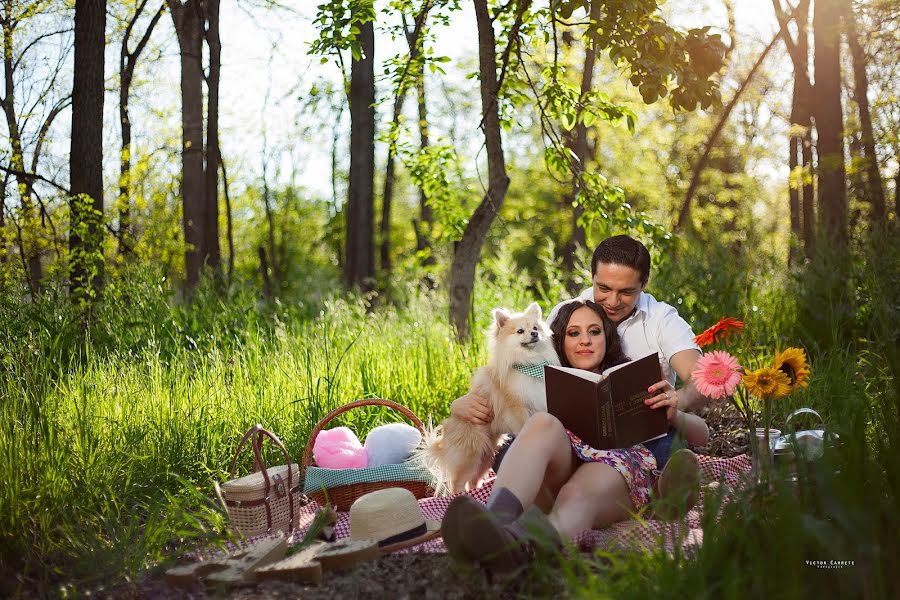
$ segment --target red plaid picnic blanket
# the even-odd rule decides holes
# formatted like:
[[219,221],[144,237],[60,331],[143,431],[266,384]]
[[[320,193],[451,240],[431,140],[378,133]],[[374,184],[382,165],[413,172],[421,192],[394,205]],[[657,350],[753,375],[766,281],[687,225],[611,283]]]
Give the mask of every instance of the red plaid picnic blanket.
[[[678,544],[685,552],[702,543],[703,533],[701,526],[702,501],[680,521],[667,521],[638,519],[617,523],[600,530],[586,530],[573,541],[582,549],[605,548],[658,549],[662,545],[671,553]],[[703,480],[707,482],[717,481],[729,486],[739,485],[742,477],[750,471],[750,459],[746,454],[731,458],[716,458],[698,455]],[[423,498],[418,502],[426,519],[441,521],[449,504],[455,496]],[[300,521],[294,539],[300,540],[313,519],[315,512],[321,507],[313,501],[301,509]],[[445,553],[446,548],[441,538],[437,538],[398,552]],[[482,503],[487,503],[495,478],[492,474],[479,489],[466,493]],[[341,512],[335,528],[337,539],[349,536],[349,513]]]

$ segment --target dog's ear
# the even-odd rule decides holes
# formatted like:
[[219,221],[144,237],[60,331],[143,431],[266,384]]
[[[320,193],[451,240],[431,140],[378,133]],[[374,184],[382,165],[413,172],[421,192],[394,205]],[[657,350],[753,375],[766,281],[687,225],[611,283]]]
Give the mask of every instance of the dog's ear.
[[497,328],[502,328],[511,317],[511,314],[504,309],[498,308],[492,312],[495,322]]
[[536,302],[532,302],[527,308],[525,312],[530,315],[534,316],[536,319],[540,320],[542,316],[542,312],[540,306]]

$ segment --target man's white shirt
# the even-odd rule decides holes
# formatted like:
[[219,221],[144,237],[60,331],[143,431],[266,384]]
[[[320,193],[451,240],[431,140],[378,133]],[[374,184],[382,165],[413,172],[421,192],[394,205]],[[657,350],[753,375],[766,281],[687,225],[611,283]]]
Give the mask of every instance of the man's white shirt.
[[[653,296],[645,292],[641,292],[633,314],[618,324],[617,329],[624,354],[630,359],[636,359],[657,351],[660,356],[660,362],[664,377],[674,386],[676,374],[671,365],[671,358],[680,351],[692,349],[701,350],[694,340],[694,334],[690,326],[679,315],[675,308],[666,303],[657,301]],[[552,322],[561,306],[569,301],[563,301],[553,308],[548,316],[547,323]],[[593,300],[593,289],[589,288],[578,296],[586,300]]]

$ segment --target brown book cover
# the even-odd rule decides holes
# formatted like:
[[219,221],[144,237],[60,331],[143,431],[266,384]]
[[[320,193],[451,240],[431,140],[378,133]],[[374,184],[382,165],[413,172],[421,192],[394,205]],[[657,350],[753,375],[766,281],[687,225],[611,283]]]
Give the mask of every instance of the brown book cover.
[[613,367],[602,374],[567,367],[545,366],[545,382],[548,411],[559,419],[563,425],[587,444],[596,449],[625,448],[664,436],[669,428],[665,409],[651,409],[643,403],[650,395],[647,390],[653,384],[663,380],[658,354],[653,353],[637,360]]

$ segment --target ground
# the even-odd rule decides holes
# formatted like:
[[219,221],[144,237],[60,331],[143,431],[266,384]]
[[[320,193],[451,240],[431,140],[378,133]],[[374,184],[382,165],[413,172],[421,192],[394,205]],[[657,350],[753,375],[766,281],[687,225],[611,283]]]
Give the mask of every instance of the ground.
[[[387,556],[343,573],[326,573],[322,583],[318,585],[304,585],[280,583],[267,583],[231,590],[226,597],[242,600],[262,598],[273,599],[300,598],[313,600],[363,598],[425,599],[430,598],[513,598],[523,591],[516,588],[519,582],[505,582],[491,581],[481,572],[454,564],[447,555],[408,554]],[[698,449],[699,453],[721,457],[729,457],[747,452],[746,437],[741,419],[729,405],[723,403],[706,408],[702,414],[710,426],[711,438],[708,447]],[[121,599],[132,598],[144,598],[163,599],[221,597],[221,593],[199,587],[189,591],[178,590],[167,585],[159,574],[154,575],[146,574],[139,581],[120,585],[111,590],[98,590],[97,596]]]

